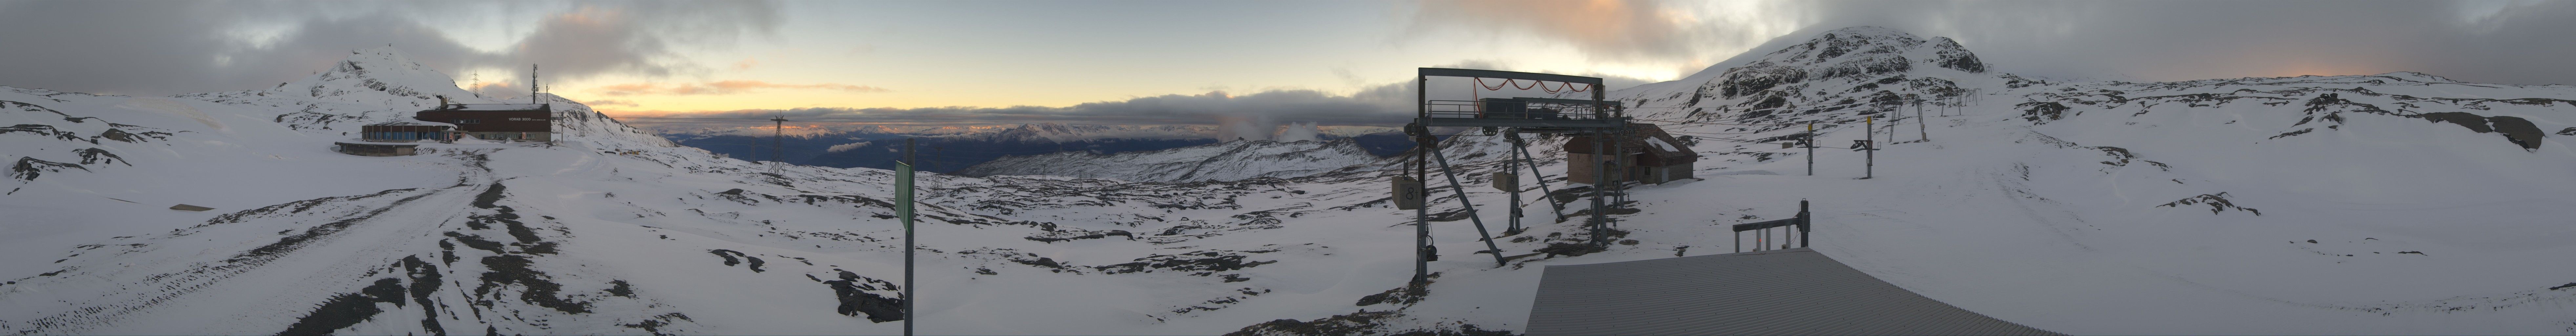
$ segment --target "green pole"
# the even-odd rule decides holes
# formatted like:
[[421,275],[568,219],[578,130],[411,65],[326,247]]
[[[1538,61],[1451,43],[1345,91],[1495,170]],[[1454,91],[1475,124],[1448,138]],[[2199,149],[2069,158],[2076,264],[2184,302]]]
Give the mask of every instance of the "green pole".
[[914,294],[915,287],[914,276],[914,198],[913,139],[906,139],[905,160],[898,162],[896,172],[896,187],[897,209],[903,225],[905,238],[904,262],[905,268],[903,291],[904,335],[912,336],[915,317],[914,304],[917,298]]

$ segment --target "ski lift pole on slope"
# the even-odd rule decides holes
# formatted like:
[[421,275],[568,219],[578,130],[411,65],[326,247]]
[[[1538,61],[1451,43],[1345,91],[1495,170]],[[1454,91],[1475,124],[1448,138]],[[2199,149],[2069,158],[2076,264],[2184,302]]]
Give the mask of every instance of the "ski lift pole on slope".
[[914,139],[906,139],[904,160],[897,162],[895,176],[896,209],[903,225],[905,240],[904,261],[905,269],[903,289],[903,308],[904,335],[913,335],[913,323],[916,318],[914,308],[915,304],[914,259],[915,240],[914,235],[914,176],[913,164],[915,160],[913,148]]

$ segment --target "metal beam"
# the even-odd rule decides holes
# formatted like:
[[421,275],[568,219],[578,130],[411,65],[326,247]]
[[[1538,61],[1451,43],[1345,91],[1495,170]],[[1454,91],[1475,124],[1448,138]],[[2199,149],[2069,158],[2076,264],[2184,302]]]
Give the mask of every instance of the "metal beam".
[[1594,105],[1597,103],[1612,106],[1622,106],[1621,102],[1615,100],[1601,101],[1596,102],[1592,100],[1552,98],[1518,97],[1511,98],[1511,99],[1534,103],[1560,104],[1577,105]]
[[1604,83],[1602,78],[1554,74],[1521,72],[1489,70],[1440,68],[1419,68],[1418,75],[1425,77],[1434,76],[1515,79],[1564,82],[1599,85]]
[[[1452,185],[1452,189],[1463,208],[1477,229],[1483,241],[1487,244],[1495,259],[1498,267],[1507,265],[1507,261],[1487,229],[1483,224],[1472,203],[1464,192],[1465,188],[1461,183],[1442,154],[1436,149],[1428,150],[1441,166],[1441,171]],[[1427,210],[1429,203],[1426,197],[1425,207]]]
[[1798,225],[1802,223],[1800,218],[1790,218],[1760,222],[1740,224],[1736,224],[1732,226],[1732,230],[1738,232],[1789,226]]

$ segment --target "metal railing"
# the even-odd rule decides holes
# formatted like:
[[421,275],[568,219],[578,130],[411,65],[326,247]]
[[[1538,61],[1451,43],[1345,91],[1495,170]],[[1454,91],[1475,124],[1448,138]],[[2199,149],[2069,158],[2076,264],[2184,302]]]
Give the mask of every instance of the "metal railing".
[[1511,100],[1493,100],[1477,101],[1455,100],[1430,100],[1424,104],[1427,117],[1440,118],[1509,119],[1578,120],[1598,120],[1591,107],[1584,105],[1530,102]]
[[[1754,251],[1763,251],[1784,248],[1790,244],[1782,243],[1780,248],[1770,247],[1774,242],[1784,242],[1793,243],[1801,249],[1809,246],[1812,223],[1807,200],[1800,201],[1800,210],[1793,218],[1733,225],[1732,229],[1735,233],[1736,253],[1744,252],[1743,231],[1757,231]],[[1787,227],[1775,237],[1769,229]]]

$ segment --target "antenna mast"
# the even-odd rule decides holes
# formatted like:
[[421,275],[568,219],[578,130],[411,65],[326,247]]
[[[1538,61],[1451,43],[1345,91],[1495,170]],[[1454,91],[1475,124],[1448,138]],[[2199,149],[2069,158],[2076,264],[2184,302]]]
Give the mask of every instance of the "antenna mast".
[[530,86],[531,94],[530,98],[531,100],[531,104],[536,104],[540,103],[539,98],[537,97],[539,90],[538,77],[537,72],[539,67],[535,64],[531,64],[531,81]]
[[774,121],[773,150],[772,160],[770,168],[772,174],[778,173],[783,166],[783,123],[789,121],[783,117],[783,112],[775,115],[771,121]]

